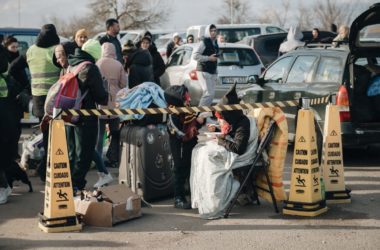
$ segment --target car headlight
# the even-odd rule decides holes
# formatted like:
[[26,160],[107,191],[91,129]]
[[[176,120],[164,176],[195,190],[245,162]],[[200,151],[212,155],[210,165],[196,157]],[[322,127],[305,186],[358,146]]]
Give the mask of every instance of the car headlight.
[[257,81],[257,76],[253,75],[249,75],[251,76],[248,76],[247,83],[250,84],[255,84]]

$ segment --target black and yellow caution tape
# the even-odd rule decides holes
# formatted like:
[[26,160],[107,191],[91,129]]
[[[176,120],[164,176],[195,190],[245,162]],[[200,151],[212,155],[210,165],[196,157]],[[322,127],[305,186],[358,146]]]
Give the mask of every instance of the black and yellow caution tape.
[[[172,107],[166,108],[124,109],[79,109],[81,110],[72,109],[64,110],[62,113],[63,116],[67,115],[80,116],[108,116],[129,115],[140,114],[145,115],[168,114],[193,113],[219,111],[225,111],[242,110],[259,108],[278,107],[282,108],[287,107],[297,107],[300,103],[296,100],[291,100],[289,101],[266,102],[260,103],[251,103],[253,104],[246,103],[230,105],[200,106],[202,107]],[[310,99],[310,106],[328,104],[330,96],[323,97]]]

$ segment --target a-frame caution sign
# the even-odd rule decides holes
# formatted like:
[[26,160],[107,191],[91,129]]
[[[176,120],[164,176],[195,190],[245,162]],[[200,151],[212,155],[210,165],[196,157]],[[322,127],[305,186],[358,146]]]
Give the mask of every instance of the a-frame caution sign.
[[341,133],[341,127],[338,106],[331,104],[326,106],[325,120],[322,155],[322,164],[321,164],[323,176],[325,184],[326,201],[329,203],[351,203],[350,191],[345,186],[345,184],[342,144]]
[[82,229],[82,225],[78,221],[76,216],[73,198],[73,190],[71,180],[70,165],[69,163],[64,120],[52,120],[50,124],[49,137],[48,155],[45,190],[44,212],[39,214],[39,227],[45,232],[57,232],[78,231]]
[[303,109],[298,111],[298,116],[295,142],[293,158],[291,181],[289,199],[283,203],[285,203],[283,210],[283,214],[305,216],[316,216],[327,211],[326,202],[322,199],[320,179],[320,169],[318,160],[318,156],[314,119],[314,115],[312,111],[307,109]]

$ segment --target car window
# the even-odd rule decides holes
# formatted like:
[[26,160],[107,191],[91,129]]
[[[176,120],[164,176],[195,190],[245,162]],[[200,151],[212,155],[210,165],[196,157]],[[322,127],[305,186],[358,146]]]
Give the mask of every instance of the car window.
[[264,80],[267,81],[272,81],[279,82],[283,77],[285,73],[289,67],[289,65],[291,62],[293,58],[294,57],[289,56],[287,57],[285,57],[279,60],[270,67],[266,72],[264,76]]
[[287,82],[298,83],[306,82],[310,82],[312,79],[313,70],[317,57],[315,56],[298,56],[290,71],[288,75]]
[[172,55],[170,57],[167,65],[168,67],[173,66],[177,66],[181,64],[182,60],[183,53],[184,51],[183,49],[179,49],[179,50],[174,51]]
[[239,66],[252,66],[260,64],[260,63],[256,55],[252,49],[230,48],[222,48],[224,49],[220,49],[220,53],[218,62],[218,66],[238,65]]
[[192,48],[186,48],[184,51],[183,57],[181,65],[186,65],[190,63],[192,55],[192,50],[193,52]]
[[36,43],[35,42],[37,38],[37,34],[35,35],[13,35],[18,41],[19,45],[18,49],[20,53],[24,55],[30,46],[31,46]]
[[218,35],[223,35],[225,39],[226,42],[230,43],[234,43],[240,41],[245,37],[248,36],[257,35],[261,33],[261,32],[260,28],[237,28],[235,29],[218,29]]
[[278,33],[283,32],[285,31],[277,27],[268,26],[267,28],[266,26],[266,33]]
[[341,59],[339,58],[327,57],[322,57],[319,64],[315,77],[315,81],[318,82],[339,82],[343,73],[343,64]]

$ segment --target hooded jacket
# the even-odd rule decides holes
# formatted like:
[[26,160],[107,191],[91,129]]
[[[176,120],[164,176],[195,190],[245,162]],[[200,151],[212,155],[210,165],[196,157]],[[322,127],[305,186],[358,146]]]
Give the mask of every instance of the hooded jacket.
[[208,25],[205,30],[205,33],[203,41],[200,44],[197,50],[194,54],[194,58],[197,62],[197,71],[206,72],[212,74],[216,74],[217,72],[217,62],[212,62],[208,60],[208,57],[213,54],[219,54],[219,46],[216,39],[211,39],[210,33],[210,29],[211,25]]
[[[74,55],[69,55],[68,60],[71,71],[75,70],[76,66],[85,61],[89,61],[93,63],[91,64],[85,65],[83,69],[79,72],[78,77],[79,88],[80,88],[82,94],[88,90],[88,93],[84,99],[83,98],[82,107],[84,109],[96,109],[96,104],[107,105],[108,98],[108,94],[103,86],[103,82],[101,74],[98,68],[95,64],[95,60],[92,56],[81,49],[77,48],[75,51]],[[97,125],[97,117],[92,116],[90,117],[81,117],[78,123],[83,125],[91,123],[93,125]]]
[[152,60],[152,56],[150,54],[148,50],[144,50],[140,48],[139,48],[129,55],[127,60],[126,67],[129,71],[128,80],[129,88],[132,88],[144,82],[153,82],[154,80]]
[[116,107],[116,96],[117,92],[126,87],[127,81],[126,75],[123,66],[120,62],[116,60],[116,55],[115,46],[111,43],[105,42],[102,46],[102,54],[101,59],[98,60],[96,64],[98,67],[103,77],[107,80],[108,86],[107,92],[109,93],[108,103],[106,106],[102,106],[99,108],[108,108],[112,109]]
[[[236,153],[240,155],[244,154],[247,148],[250,135],[250,123],[249,119],[245,116],[241,110],[237,110],[233,111],[222,111],[221,114],[225,120],[230,124],[232,130],[227,134],[233,138],[232,141],[222,138],[218,138],[218,144],[223,146],[229,151]],[[221,99],[220,104],[224,105],[237,104],[240,102],[236,92],[236,83],[225,96]]]
[[296,47],[305,45],[305,43],[300,40],[303,38],[303,34],[302,33],[297,26],[295,29],[294,27],[290,27],[287,37],[287,41],[282,43],[280,46],[279,51],[282,55],[283,54],[295,49]]
[[43,26],[42,26],[41,30],[37,38],[36,43],[37,46],[43,48],[48,48],[55,45],[59,44],[60,40],[58,35],[57,34],[55,26],[52,24],[47,24]]

